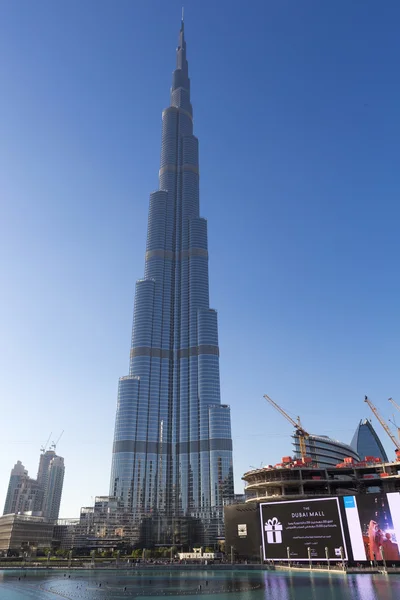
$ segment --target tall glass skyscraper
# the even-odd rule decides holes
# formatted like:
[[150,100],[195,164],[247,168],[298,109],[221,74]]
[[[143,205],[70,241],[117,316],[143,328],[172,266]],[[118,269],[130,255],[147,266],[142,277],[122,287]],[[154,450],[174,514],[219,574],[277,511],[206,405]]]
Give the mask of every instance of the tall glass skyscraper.
[[379,458],[384,462],[388,462],[388,458],[384,448],[370,420],[366,419],[361,420],[354,434],[351,444],[352,448],[358,453],[362,460],[364,460],[366,456],[371,456]]
[[110,495],[119,499],[121,506],[130,511],[137,522],[147,521],[154,524],[153,540],[164,543],[177,541],[180,526],[196,523],[192,543],[208,543],[223,533],[223,504],[233,496],[232,446],[229,406],[221,404],[220,389],[217,314],[209,305],[207,221],[199,216],[199,179],[198,140],[193,134],[193,119],[184,33],[184,25],[182,21],[172,82],[170,106],[163,111],[159,189],[150,195],[147,241],[144,278],[136,282],[136,288],[129,375],[119,379],[119,385],[110,488]]

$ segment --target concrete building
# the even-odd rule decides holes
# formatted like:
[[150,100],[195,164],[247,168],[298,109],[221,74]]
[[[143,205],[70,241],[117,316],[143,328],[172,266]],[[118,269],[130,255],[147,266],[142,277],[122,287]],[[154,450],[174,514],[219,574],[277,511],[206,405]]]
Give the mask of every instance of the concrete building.
[[10,477],[3,514],[34,512],[37,508],[41,492],[37,480],[30,478],[27,471],[21,461],[18,460],[11,471]]
[[12,514],[21,514],[28,513],[54,521],[58,518],[62,492],[65,468],[64,465],[64,459],[56,454],[54,450],[49,450],[44,452],[40,455],[40,459],[37,479],[30,478],[28,473],[21,461],[17,461],[11,472],[7,494],[4,508],[3,515]]
[[[223,505],[225,499],[233,496],[232,440],[229,405],[221,404],[217,313],[209,304],[207,221],[199,215],[199,175],[198,140],[193,134],[193,117],[183,21],[182,21],[172,83],[170,105],[163,111],[159,189],[151,194],[150,199],[144,278],[137,281],[131,346],[129,375],[120,378],[119,384],[109,495],[117,499],[134,520],[132,527],[145,528],[152,543],[172,543],[190,531],[198,537],[191,540],[191,545],[207,545],[223,534]],[[177,531],[182,526],[184,533]]]
[[79,525],[79,519],[68,518],[70,519],[58,519],[54,527],[53,534],[53,548],[56,549],[69,550],[75,547],[75,534]]
[[3,553],[11,553],[20,554],[25,552],[28,554],[35,554],[38,549],[50,548],[52,544],[54,524],[42,517],[28,515],[14,514],[8,514],[0,517],[0,551]]
[[288,461],[288,456],[277,465],[253,470],[244,474],[246,503],[225,506],[225,536],[226,549],[233,557],[247,560],[310,561],[326,562],[328,556],[335,561],[343,555],[344,559],[354,562],[375,560],[371,525],[381,536],[382,544],[392,548],[391,560],[400,561],[400,550],[397,542],[400,538],[400,522],[397,517],[400,506],[400,461],[384,463],[378,458],[357,462],[349,457],[337,466],[321,468],[297,459]]
[[400,491],[400,462],[382,463],[379,458],[375,459],[371,458],[369,462],[358,462],[349,457],[338,466],[318,468],[310,464],[301,464],[301,460],[283,462],[273,467],[271,466],[253,470],[245,473],[242,478],[245,482],[245,490],[246,502],[275,502],[279,500],[291,500],[315,497],[334,496],[373,493],[395,492]]

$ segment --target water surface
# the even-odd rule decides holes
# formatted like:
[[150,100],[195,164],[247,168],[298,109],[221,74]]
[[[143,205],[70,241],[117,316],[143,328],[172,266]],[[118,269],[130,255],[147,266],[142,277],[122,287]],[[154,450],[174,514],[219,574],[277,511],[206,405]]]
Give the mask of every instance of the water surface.
[[380,575],[370,574],[350,575],[301,572],[263,571],[169,570],[160,571],[149,568],[144,570],[96,571],[28,571],[14,570],[0,571],[0,600],[101,600],[118,600],[124,598],[144,598],[164,597],[172,599],[186,597],[194,599],[231,600],[400,600],[400,575]]

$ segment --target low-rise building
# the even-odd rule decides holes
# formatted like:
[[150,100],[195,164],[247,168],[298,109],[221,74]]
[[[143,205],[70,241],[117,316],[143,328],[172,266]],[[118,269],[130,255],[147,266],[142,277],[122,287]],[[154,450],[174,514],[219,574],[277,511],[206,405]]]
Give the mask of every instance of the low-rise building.
[[35,554],[38,549],[50,548],[52,544],[54,524],[43,517],[15,514],[8,514],[0,517],[0,551],[5,554],[10,553],[20,554],[26,552],[29,554]]

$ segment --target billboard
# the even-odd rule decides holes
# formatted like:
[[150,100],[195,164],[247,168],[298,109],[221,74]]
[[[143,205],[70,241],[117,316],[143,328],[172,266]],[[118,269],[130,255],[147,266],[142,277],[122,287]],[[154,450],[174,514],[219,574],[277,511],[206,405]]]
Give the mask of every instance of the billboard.
[[224,506],[225,538],[225,545],[227,554],[231,553],[233,547],[234,556],[239,559],[259,560],[260,555],[261,535],[259,517],[259,504],[252,502]]
[[400,496],[398,492],[383,494],[369,494],[354,496],[345,496],[343,500],[352,553],[354,561],[367,561],[381,560],[396,561],[400,560]]
[[297,561],[317,561],[326,560],[326,547],[331,559],[341,560],[341,547],[343,554],[343,559],[348,559],[338,498],[333,498],[313,499],[267,503],[260,504],[260,510],[262,541],[264,560]]

